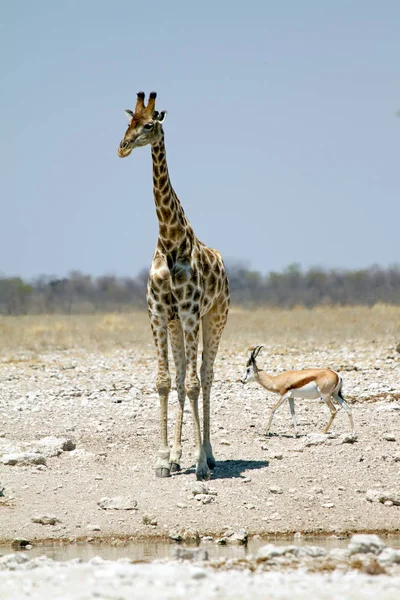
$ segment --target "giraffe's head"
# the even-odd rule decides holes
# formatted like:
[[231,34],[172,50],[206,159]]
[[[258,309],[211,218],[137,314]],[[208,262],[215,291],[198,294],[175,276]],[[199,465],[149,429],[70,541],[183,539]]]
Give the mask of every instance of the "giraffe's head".
[[144,104],[145,96],[144,92],[138,92],[135,111],[127,110],[125,112],[129,120],[129,124],[126,132],[118,148],[118,155],[122,158],[128,156],[134,148],[157,143],[162,134],[162,124],[166,117],[166,111],[157,112],[155,109],[156,92],[151,92],[149,98],[147,106]]

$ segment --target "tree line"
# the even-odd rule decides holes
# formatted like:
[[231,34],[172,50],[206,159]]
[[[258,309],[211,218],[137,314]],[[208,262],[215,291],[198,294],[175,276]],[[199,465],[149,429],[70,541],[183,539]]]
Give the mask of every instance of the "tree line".
[[[247,307],[265,306],[287,308],[295,306],[313,307],[319,305],[373,305],[379,302],[400,305],[400,265],[391,266],[386,268],[375,266],[359,270],[346,270],[314,268],[304,270],[297,264],[290,265],[283,272],[271,272],[265,275],[250,269],[238,262],[227,266],[230,284],[232,304]],[[75,313],[89,313],[146,308],[146,297],[147,271],[142,271],[135,277],[119,277],[111,275],[95,277],[74,270],[65,278],[60,279],[47,276],[41,276],[31,281],[25,281],[19,277],[0,277],[0,314]]]

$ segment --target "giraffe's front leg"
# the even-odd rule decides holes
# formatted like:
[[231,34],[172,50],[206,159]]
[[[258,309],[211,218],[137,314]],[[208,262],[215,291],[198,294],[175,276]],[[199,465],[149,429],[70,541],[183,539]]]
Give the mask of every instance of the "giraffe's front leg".
[[155,472],[157,477],[170,477],[170,451],[168,443],[168,430],[167,426],[168,420],[168,399],[171,387],[171,380],[169,371],[168,356],[167,329],[167,324],[163,322],[160,315],[154,314],[150,316],[152,330],[157,352],[158,365],[158,369],[156,381],[156,387],[159,395],[160,405],[160,444]]
[[180,320],[176,319],[169,323],[168,329],[170,338],[172,351],[176,370],[176,386],[179,404],[178,408],[174,440],[171,450],[170,457],[170,464],[171,472],[175,472],[180,471],[180,461],[182,453],[182,446],[181,442],[183,415],[185,400],[185,385],[186,363],[185,346],[183,332]]

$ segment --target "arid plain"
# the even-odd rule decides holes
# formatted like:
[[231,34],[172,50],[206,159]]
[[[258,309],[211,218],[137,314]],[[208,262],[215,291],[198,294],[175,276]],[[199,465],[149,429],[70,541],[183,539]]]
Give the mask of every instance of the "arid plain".
[[[180,537],[189,541],[208,534],[216,539],[244,529],[251,535],[347,535],[354,531],[399,534],[400,525],[400,308],[380,305],[372,308],[358,307],[250,311],[232,308],[216,362],[211,415],[212,443],[217,466],[211,480],[200,490],[193,471],[193,433],[189,402],[184,413],[182,472],[168,479],[155,479],[154,466],[158,443],[158,398],[155,388],[156,362],[147,316],[142,312],[85,316],[0,317],[0,540],[26,539],[34,543],[46,539],[71,541],[97,538],[115,543],[124,539]],[[269,438],[264,433],[268,413],[276,397],[254,384],[243,386],[239,381],[247,356],[246,349],[258,343],[265,347],[257,362],[270,373],[307,367],[332,367],[344,377],[343,395],[352,405],[357,436],[351,439],[347,416],[340,411],[328,436],[319,436],[330,415],[327,407],[318,400],[295,400],[300,436],[294,439],[288,406],[283,406],[277,411]],[[174,389],[170,399],[170,436],[171,440],[177,401]]]

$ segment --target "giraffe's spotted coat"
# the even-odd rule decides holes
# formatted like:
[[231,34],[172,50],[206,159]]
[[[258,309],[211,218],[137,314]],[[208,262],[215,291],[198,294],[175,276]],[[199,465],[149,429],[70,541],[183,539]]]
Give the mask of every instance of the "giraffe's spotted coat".
[[[171,470],[178,470],[181,454],[181,435],[185,394],[190,399],[194,421],[195,435],[196,472],[198,479],[208,479],[215,464],[210,439],[210,395],[213,378],[213,367],[221,336],[226,323],[229,306],[229,287],[225,268],[221,255],[217,250],[209,248],[196,237],[170,181],[166,159],[163,130],[159,120],[159,114],[155,109],[155,93],[151,94],[148,105],[144,105],[144,93],[139,93],[135,111],[118,151],[120,157],[128,156],[133,148],[150,144],[152,152],[153,174],[153,192],[159,226],[159,235],[148,279],[147,298],[149,316],[157,352],[158,370],[156,383],[160,398],[161,412],[161,442],[156,472],[160,476],[168,476]],[[167,339],[169,334],[176,370],[176,386],[178,394],[179,406],[173,446],[169,449],[167,435],[167,406],[171,383],[169,368]],[[197,372],[197,356],[199,340],[200,322],[202,326],[203,342],[203,357],[200,373],[200,381]],[[198,402],[201,382],[203,396],[203,435],[201,435]]]

